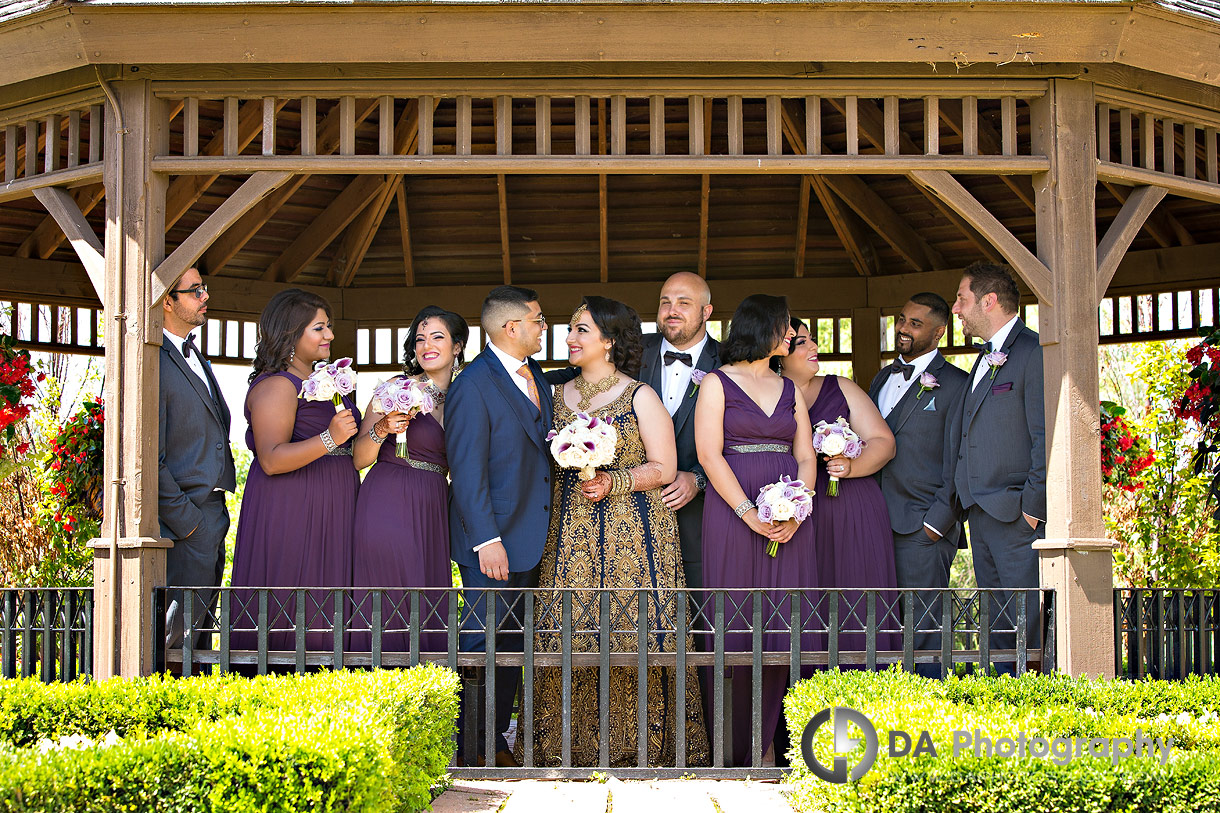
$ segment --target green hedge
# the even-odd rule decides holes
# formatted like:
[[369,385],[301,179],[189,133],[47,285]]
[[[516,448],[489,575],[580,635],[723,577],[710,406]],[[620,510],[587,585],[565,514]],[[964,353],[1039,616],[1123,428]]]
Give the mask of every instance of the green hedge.
[[[789,754],[794,768],[788,780],[794,807],[802,811],[962,811],[1030,813],[1037,811],[1220,811],[1220,680],[1194,678],[1181,683],[1157,681],[1127,682],[1030,675],[1019,678],[952,678],[942,683],[893,670],[884,673],[824,672],[797,684],[785,698],[785,715],[793,746]],[[1112,761],[1084,756],[1060,766],[1049,759],[979,757],[970,752],[953,756],[953,732],[978,730],[993,740],[1023,732],[1032,737],[1132,737],[1138,729],[1148,737],[1174,740],[1168,764],[1147,758]],[[801,757],[800,744],[804,728],[815,713],[833,706],[849,706],[868,716],[878,732],[879,750],[875,766],[858,781],[839,785],[812,776]],[[890,730],[907,731],[915,741],[926,729],[938,755],[890,758],[886,749]],[[833,764],[832,726],[819,728],[814,748],[824,766]]]
[[[402,671],[320,673],[306,676],[206,677],[181,680],[159,678],[45,686],[32,680],[0,682],[0,811],[227,811],[416,811],[429,806],[432,787],[447,772],[457,713],[457,675],[441,668],[428,666]],[[79,748],[47,746],[78,735],[99,743]],[[112,731],[121,739],[109,745],[101,744]]]

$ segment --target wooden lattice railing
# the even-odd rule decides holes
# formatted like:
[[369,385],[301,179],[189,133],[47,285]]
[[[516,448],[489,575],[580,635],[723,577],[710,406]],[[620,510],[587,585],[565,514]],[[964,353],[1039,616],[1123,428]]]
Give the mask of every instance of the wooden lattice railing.
[[914,165],[966,172],[1038,172],[1047,167],[1030,138],[1030,101],[1046,93],[1045,81],[923,83],[906,80],[815,83],[807,81],[693,82],[634,80],[630,83],[574,82],[559,96],[550,87],[519,82],[393,83],[325,83],[299,88],[286,99],[284,83],[246,84],[232,92],[172,83],[157,86],[157,96],[173,102],[175,136],[167,154],[156,158],[153,169],[182,174],[274,168],[346,173],[401,170],[445,172],[482,167],[508,172],[570,171],[583,165],[595,172],[722,172],[770,170],[797,173],[823,167],[853,172],[895,172]]
[[0,186],[0,201],[28,195],[33,188],[50,185],[70,186],[100,180],[103,151],[103,107],[101,103],[101,90],[97,89],[62,97],[9,111],[0,116],[0,138],[3,144],[3,182]]

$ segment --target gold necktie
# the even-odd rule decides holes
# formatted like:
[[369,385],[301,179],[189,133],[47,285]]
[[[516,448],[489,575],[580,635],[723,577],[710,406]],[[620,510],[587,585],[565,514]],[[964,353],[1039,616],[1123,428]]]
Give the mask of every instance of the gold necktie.
[[535,408],[540,411],[541,407],[535,380],[528,366],[526,362],[517,370],[517,374],[525,378],[528,395]]

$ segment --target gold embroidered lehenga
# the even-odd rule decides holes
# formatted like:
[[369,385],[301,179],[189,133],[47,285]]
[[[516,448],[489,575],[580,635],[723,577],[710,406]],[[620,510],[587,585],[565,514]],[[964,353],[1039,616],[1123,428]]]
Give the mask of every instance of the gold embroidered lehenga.
[[[561,653],[561,638],[557,631],[561,616],[560,591],[546,592],[548,588],[574,588],[572,652],[599,653],[599,633],[575,630],[599,630],[600,598],[591,588],[661,588],[647,592],[648,652],[675,652],[675,594],[664,589],[685,586],[675,513],[661,502],[661,488],[609,497],[592,504],[581,495],[577,469],[556,469],[553,506],[548,538],[540,564],[539,597],[535,607],[535,652]],[[696,668],[686,669],[686,713],[676,710],[675,669],[657,665],[647,670],[647,711],[648,765],[653,766],[675,765],[677,723],[685,726],[687,766],[708,764],[708,744]],[[636,765],[638,680],[635,666],[610,668],[609,693],[609,755],[611,767]],[[598,766],[600,751],[599,666],[572,669],[571,711],[572,765]],[[535,668],[534,761],[539,767],[560,765],[563,717],[561,670],[557,667]],[[618,432],[617,456],[609,470],[629,469],[647,462],[633,403],[638,381],[606,406],[588,412],[612,421]],[[614,652],[637,653],[638,593],[628,590],[610,597],[610,637]],[[555,388],[554,427],[559,430],[577,417],[563,400],[562,387]],[[687,651],[694,651],[693,639],[687,634]]]

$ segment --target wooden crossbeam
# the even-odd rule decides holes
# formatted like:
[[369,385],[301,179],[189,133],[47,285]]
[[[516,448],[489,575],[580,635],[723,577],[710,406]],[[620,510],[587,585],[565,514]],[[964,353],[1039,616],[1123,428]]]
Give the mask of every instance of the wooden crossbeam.
[[1022,278],[1042,304],[1054,306],[1052,276],[1050,270],[965,188],[950,173],[939,171],[914,171],[908,174],[914,183],[929,190],[991,241],[1004,258]]
[[1103,181],[1126,185],[1138,186],[1149,185],[1163,187],[1171,194],[1211,203],[1220,203],[1220,184],[1161,173],[1153,170],[1122,165],[1109,162],[1098,162],[1098,178]]
[[150,309],[160,307],[160,302],[166,291],[170,289],[187,269],[191,267],[204,253],[213,240],[253,206],[289,179],[290,174],[285,172],[268,172],[253,174],[209,216],[198,228],[158,265],[153,275]]
[[[263,121],[263,103],[261,99],[252,99],[241,106],[235,133],[228,127],[220,128],[199,154],[206,156],[226,156],[226,136],[233,154],[243,149],[262,133]],[[210,187],[222,173],[201,175],[181,176],[172,181],[166,194],[165,229],[171,228]],[[283,107],[287,100],[279,100],[276,104],[276,112]]]
[[381,192],[387,180],[385,176],[373,175],[359,175],[305,228],[281,255],[268,266],[261,278],[268,281],[290,282],[296,279],[308,264],[314,260]]
[[[15,252],[15,256],[43,259],[49,258],[67,238],[54,217],[48,216],[30,233]],[[78,188],[72,195],[75,204],[83,215],[87,216],[105,197],[105,184],[97,184]]]
[[50,173],[37,174],[31,177],[0,183],[0,203],[31,197],[37,189],[45,187],[57,187],[74,188],[101,182],[103,172],[100,164],[87,164],[78,167],[60,170]]
[[[876,150],[884,151],[886,136],[886,131],[883,111],[870,99],[861,99],[857,101],[856,110],[859,130]],[[988,240],[980,234],[966,221],[950,208],[944,205],[935,195],[917,186],[925,196],[959,232],[969,240],[989,259],[998,261],[1002,258]],[[901,152],[918,155],[926,151],[920,149],[907,134],[899,129],[898,134],[898,143]],[[846,115],[846,106],[838,98],[831,96],[828,100],[841,113]],[[938,109],[940,105],[932,105]]]
[[1097,249],[1097,297],[1098,303],[1104,297],[1111,281],[1130,245],[1148,217],[1167,194],[1166,190],[1160,187],[1144,186],[1133,191],[1108,229]]
[[45,187],[34,190],[34,195],[44,206],[66,236],[79,257],[100,300],[105,301],[105,266],[103,244],[85,218],[72,194],[63,189],[55,187]]
[[[214,274],[221,270],[275,214],[309,178],[309,174],[301,174],[294,177],[254,207],[214,242],[205,254],[204,265],[209,274]],[[341,123],[340,105],[334,105],[315,134],[316,152],[321,155],[333,154],[339,148]],[[377,106],[376,100],[358,100],[356,115],[357,124],[364,121]]]

